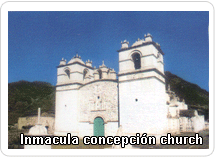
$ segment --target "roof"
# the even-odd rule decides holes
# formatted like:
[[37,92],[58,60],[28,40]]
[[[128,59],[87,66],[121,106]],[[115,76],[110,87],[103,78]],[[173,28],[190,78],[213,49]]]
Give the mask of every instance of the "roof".
[[67,63],[70,64],[78,62],[82,64],[85,64],[80,58],[76,57],[73,58]]
[[143,46],[147,45],[151,45],[151,44],[155,46],[156,50],[157,48],[159,52],[163,55],[164,55],[164,54],[159,45],[152,41],[153,42],[146,42],[142,44],[133,46],[126,48],[121,49],[116,51],[119,52],[132,49]]

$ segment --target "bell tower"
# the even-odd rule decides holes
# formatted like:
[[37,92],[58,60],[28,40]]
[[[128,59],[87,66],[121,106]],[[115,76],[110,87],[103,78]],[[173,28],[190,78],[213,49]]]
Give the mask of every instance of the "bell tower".
[[121,42],[122,46],[120,50],[118,50],[119,54],[119,72],[118,76],[119,82],[119,120],[124,130],[125,134],[130,135],[134,135],[137,133],[146,133],[150,135],[159,135],[163,134],[167,132],[167,114],[165,86],[165,77],[164,72],[163,53],[158,43],[153,42],[153,38],[150,34],[146,34],[144,39],[138,39],[133,45],[129,47],[129,42],[125,41]]

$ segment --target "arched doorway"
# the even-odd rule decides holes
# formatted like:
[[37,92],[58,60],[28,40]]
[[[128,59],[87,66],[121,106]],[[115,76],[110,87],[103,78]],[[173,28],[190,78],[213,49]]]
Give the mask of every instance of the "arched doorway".
[[96,117],[94,120],[94,136],[104,136],[104,120],[100,117]]

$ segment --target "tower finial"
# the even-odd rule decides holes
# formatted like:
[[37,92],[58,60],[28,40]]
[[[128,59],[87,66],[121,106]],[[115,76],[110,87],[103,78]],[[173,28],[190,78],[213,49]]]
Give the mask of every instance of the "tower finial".
[[121,49],[124,49],[129,47],[129,42],[127,40],[123,40],[125,41],[121,42],[122,46]]
[[149,33],[148,32],[146,36],[146,34],[144,35],[146,43],[147,42],[152,42],[153,40],[153,38],[151,34]]
[[62,58],[62,60],[60,60],[60,65],[66,65],[66,59]]

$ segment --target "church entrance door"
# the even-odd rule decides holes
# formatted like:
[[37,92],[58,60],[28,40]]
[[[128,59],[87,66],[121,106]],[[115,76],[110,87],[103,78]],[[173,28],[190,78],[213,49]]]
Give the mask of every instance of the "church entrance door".
[[100,117],[96,117],[94,121],[94,136],[104,136],[104,120]]

